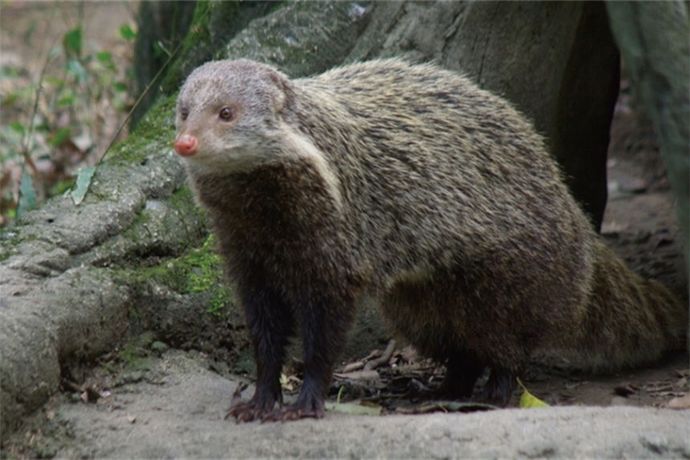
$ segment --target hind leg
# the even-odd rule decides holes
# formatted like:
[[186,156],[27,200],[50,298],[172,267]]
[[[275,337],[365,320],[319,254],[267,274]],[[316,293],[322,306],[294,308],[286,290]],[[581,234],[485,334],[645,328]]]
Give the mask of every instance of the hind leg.
[[492,367],[489,378],[481,392],[479,398],[480,401],[504,407],[508,404],[511,398],[512,394],[516,387],[516,378],[514,373],[506,368],[496,367]]
[[473,356],[466,352],[457,352],[450,355],[446,363],[447,370],[445,378],[440,389],[440,393],[445,397],[452,399],[465,399],[471,397],[476,381],[482,374],[484,370],[484,366]]

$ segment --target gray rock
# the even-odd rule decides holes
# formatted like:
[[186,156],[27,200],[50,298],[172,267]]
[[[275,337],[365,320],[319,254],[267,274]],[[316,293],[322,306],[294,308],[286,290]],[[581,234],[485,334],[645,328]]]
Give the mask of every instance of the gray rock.
[[[690,416],[687,411],[631,408],[557,407],[542,409],[515,409],[469,414],[437,414],[413,416],[353,416],[329,412],[325,419],[285,423],[266,423],[236,424],[223,418],[236,384],[207,370],[198,356],[169,351],[155,367],[166,371],[165,383],[157,386],[142,382],[126,387],[126,401],[115,388],[111,403],[89,404],[64,403],[57,407],[54,423],[68,425],[72,438],[47,439],[43,444],[63,446],[57,453],[58,457],[138,458],[223,457],[246,458],[306,458],[581,458],[621,458],[690,457]],[[107,410],[108,404],[116,403],[117,410]]]

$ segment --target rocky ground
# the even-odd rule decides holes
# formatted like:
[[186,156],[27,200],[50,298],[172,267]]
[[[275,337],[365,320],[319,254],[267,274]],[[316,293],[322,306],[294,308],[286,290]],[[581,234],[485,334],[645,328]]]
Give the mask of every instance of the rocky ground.
[[[546,457],[559,458],[585,457],[648,458],[653,457],[690,458],[690,417],[687,411],[622,406],[609,408],[573,406],[530,410],[512,409],[466,414],[393,415],[384,417],[352,415],[330,412],[324,420],[307,420],[284,424],[237,424],[223,419],[231,395],[237,384],[237,378],[226,378],[209,369],[211,363],[197,353],[167,350],[159,357],[151,358],[142,370],[123,375],[120,384],[97,402],[87,403],[65,394],[56,398],[31,421],[33,429],[25,431],[5,453],[10,457],[19,456],[82,458],[178,458],[333,457],[516,458]],[[30,451],[15,450],[21,443],[33,445]]]

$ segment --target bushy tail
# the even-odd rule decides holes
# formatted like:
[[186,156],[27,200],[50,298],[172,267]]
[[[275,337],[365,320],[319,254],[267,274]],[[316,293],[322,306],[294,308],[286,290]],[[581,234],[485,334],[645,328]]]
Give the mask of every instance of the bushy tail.
[[657,282],[643,279],[629,270],[622,260],[601,241],[597,240],[593,248],[594,270],[588,307],[584,309],[576,341],[578,352],[586,362],[585,366],[593,371],[611,370],[656,361],[666,350],[681,349],[685,345],[688,320],[688,309],[663,286]]

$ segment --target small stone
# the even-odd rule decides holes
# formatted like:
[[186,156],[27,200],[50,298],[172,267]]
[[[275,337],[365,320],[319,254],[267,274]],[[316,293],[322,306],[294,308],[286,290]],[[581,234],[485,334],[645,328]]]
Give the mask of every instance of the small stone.
[[663,454],[668,451],[668,442],[666,438],[658,434],[652,433],[640,436],[640,441],[643,446],[652,452],[656,454]]
[[138,383],[144,379],[144,373],[137,371],[128,372],[123,374],[119,379],[119,384]]
[[536,441],[527,444],[521,447],[518,452],[523,455],[530,458],[539,458],[552,457],[556,456],[557,452],[557,445],[553,443],[549,442],[544,442]]
[[627,406],[631,405],[630,401],[626,398],[621,396],[615,396],[611,398],[610,403],[611,406]]
[[158,353],[163,353],[169,349],[168,345],[163,342],[159,341],[155,341],[151,344],[150,349]]
[[690,409],[690,393],[689,393],[681,397],[677,397],[670,400],[667,404],[669,408],[676,409]]

